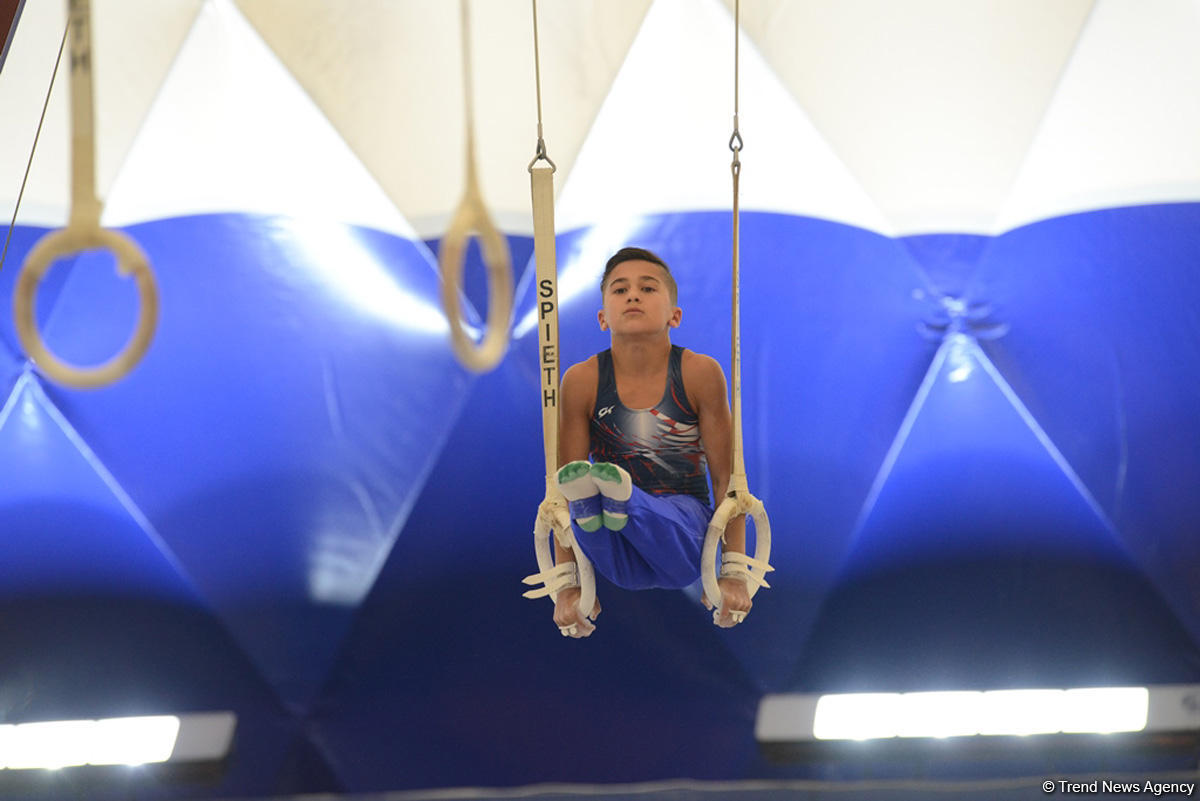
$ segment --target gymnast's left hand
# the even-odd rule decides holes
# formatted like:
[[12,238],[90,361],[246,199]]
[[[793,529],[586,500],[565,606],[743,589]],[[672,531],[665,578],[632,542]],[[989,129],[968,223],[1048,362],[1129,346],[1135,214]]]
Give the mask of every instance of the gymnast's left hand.
[[[719,578],[718,584],[722,593],[721,605],[718,612],[714,614],[714,622],[721,628],[731,628],[741,622],[752,607],[752,602],[745,581],[738,577]],[[713,609],[713,606],[706,596],[701,599],[707,609]]]

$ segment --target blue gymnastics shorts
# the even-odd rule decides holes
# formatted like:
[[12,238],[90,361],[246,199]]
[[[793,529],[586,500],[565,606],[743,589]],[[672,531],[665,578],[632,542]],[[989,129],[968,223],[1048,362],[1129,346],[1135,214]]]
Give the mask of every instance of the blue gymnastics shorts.
[[634,486],[626,508],[629,520],[621,531],[612,531],[602,526],[594,532],[585,532],[573,521],[573,532],[577,542],[598,572],[620,587],[632,590],[657,588],[678,589],[691,585],[700,578],[700,559],[706,532],[713,510],[693,496],[683,494],[651,495]]

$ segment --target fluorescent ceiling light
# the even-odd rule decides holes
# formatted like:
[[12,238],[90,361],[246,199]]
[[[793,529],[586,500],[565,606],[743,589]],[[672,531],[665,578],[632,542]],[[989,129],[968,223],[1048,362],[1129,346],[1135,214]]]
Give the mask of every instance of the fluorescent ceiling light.
[[992,691],[984,693],[985,702],[984,707],[985,713],[979,722],[979,735],[1012,735],[1021,736],[1056,733],[1060,730],[1055,703],[1062,691],[1032,689],[1028,690],[1010,690]]
[[235,723],[234,714],[227,712],[173,716],[169,715],[85,720],[50,721],[0,725],[0,769],[52,769],[88,765],[140,765],[173,761],[213,760],[223,758],[228,751]]
[[1063,733],[1108,733],[1141,731],[1147,726],[1149,711],[1149,693],[1146,688],[1129,687],[1121,688],[1080,689],[1064,691],[1061,702],[1062,728]]
[[82,765],[134,765],[167,761],[172,752],[179,729],[179,718],[172,716],[156,716],[94,720],[52,721],[0,726],[0,767],[12,769],[55,768]]
[[814,738],[819,739],[866,739],[889,738],[897,735],[900,715],[900,694],[873,693],[868,694],[825,695],[818,699],[812,725]]
[[978,725],[983,706],[983,694],[972,692],[930,692],[901,694],[897,710],[897,737],[947,737],[975,735],[979,733]]
[[1200,729],[1200,685],[1150,688],[1140,687],[929,692],[820,695],[768,695],[760,705],[756,731],[759,742],[782,742],[908,738],[948,738],[1039,735],[1044,734],[1099,734]]

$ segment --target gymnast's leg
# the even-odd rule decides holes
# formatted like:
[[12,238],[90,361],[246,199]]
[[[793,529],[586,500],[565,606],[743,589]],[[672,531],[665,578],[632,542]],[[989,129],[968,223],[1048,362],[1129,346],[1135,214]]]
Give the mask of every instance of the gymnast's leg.
[[626,471],[607,462],[592,466],[591,474],[601,497],[603,526],[589,531],[574,523],[576,540],[599,572],[618,586],[634,590],[655,588],[678,589],[688,586],[698,580],[700,559],[707,525],[713,511],[695,497],[680,494],[652,495],[633,485]]

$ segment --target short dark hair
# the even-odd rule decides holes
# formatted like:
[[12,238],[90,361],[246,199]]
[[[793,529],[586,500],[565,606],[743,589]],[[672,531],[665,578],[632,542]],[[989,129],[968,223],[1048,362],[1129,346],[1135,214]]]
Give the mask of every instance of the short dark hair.
[[611,272],[622,263],[630,261],[645,261],[658,265],[664,272],[669,293],[672,304],[677,304],[678,294],[677,285],[671,272],[664,260],[654,253],[646,249],[637,247],[625,247],[615,253],[606,264],[600,286],[602,295],[606,289]]

